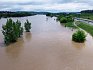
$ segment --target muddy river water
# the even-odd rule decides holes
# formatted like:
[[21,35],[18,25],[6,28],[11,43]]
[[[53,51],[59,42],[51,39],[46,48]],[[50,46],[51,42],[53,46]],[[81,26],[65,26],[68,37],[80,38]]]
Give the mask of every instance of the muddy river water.
[[[55,17],[52,18],[44,16],[45,15],[37,15],[33,16],[17,18],[12,18],[15,22],[18,19],[22,22],[22,26],[26,19],[28,19],[32,24],[32,28],[30,33],[26,33],[25,31],[23,37],[18,40],[17,42],[12,44],[8,46],[5,46],[3,40],[3,36],[1,32],[1,30],[0,33],[0,70],[93,70],[93,38],[89,35],[88,34],[87,39],[85,43],[76,43],[71,40],[72,39],[71,37],[74,31],[70,31],[72,30],[68,28],[63,27],[65,26],[60,25],[60,23],[55,20]],[[0,29],[1,29],[2,24],[5,24],[6,20],[6,18],[2,18],[0,21]]]

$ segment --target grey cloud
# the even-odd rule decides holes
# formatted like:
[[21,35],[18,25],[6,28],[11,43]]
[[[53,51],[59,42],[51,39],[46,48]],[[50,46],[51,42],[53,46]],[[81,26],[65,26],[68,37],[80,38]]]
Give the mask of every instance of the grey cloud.
[[[17,11],[24,10],[24,8],[27,4],[29,9],[30,8],[32,11],[31,7],[29,6],[34,6],[32,7],[37,6],[37,10],[36,8],[32,10],[38,11],[59,11],[61,10],[54,9],[50,8],[52,9],[47,10],[43,8],[42,10],[42,8],[38,8],[38,6],[42,6],[45,7],[47,5],[51,6],[49,5],[61,4],[74,3],[78,3],[82,4],[83,3],[87,6],[93,7],[93,0],[50,0],[43,2],[41,1],[43,0],[41,0],[37,2],[33,0],[32,0],[28,2],[29,1],[21,2],[21,0],[16,2],[10,1],[8,2],[7,0],[4,2],[0,2],[0,10],[6,10]],[[77,8],[76,11],[79,10],[79,11],[83,9],[81,5],[81,7],[82,8],[78,9]],[[73,10],[74,12],[76,10],[73,9],[70,10],[72,11]],[[89,8],[87,7],[86,7],[87,10]],[[66,10],[62,10],[60,11],[64,11]],[[65,8],[65,7],[64,6],[64,8]],[[25,9],[26,11],[26,8]],[[28,9],[27,8],[27,10],[28,10]],[[67,8],[67,10],[68,10],[68,9]],[[84,9],[85,9],[85,8],[84,8]]]
[[93,5],[93,0],[54,0],[56,1],[52,0],[52,3],[62,4],[67,3],[85,3],[91,5]]

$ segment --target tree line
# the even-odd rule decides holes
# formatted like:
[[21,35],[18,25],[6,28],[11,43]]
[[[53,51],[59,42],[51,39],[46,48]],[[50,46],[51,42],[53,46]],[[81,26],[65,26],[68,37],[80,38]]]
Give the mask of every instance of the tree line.
[[18,17],[31,16],[36,14],[29,12],[16,12],[4,11],[0,11],[0,17],[5,17],[3,18],[12,17]]

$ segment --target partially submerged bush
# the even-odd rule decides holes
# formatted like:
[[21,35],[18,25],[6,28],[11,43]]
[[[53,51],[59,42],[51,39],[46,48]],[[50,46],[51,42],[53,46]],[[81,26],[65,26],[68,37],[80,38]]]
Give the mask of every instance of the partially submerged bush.
[[23,27],[21,27],[21,23],[18,19],[16,22],[17,29],[17,33],[18,37],[22,37],[20,36],[23,35]]
[[73,41],[81,43],[85,41],[86,39],[86,35],[84,31],[80,30],[76,31],[72,36],[72,41]]
[[31,26],[31,24],[27,19],[24,25],[26,32],[30,32]]
[[13,42],[16,42],[18,38],[22,35],[23,31],[23,28],[21,27],[21,23],[17,20],[16,24],[12,19],[7,20],[9,19],[7,19],[6,25],[3,25],[2,28],[3,29],[2,32],[4,36],[4,40],[5,44],[9,44]]

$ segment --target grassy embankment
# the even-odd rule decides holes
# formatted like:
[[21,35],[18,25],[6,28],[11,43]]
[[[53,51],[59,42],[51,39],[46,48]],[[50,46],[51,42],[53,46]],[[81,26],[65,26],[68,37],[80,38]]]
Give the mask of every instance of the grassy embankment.
[[[69,17],[70,19],[68,19],[65,17],[64,16],[58,16],[57,20],[60,21],[61,24],[67,27],[74,28],[74,29],[79,27],[79,28],[81,28],[93,36],[93,25],[87,24],[87,23],[80,22],[79,21],[75,23],[76,25],[78,25],[76,26],[74,25],[74,21],[73,20],[71,20],[73,18]],[[78,27],[77,26],[78,26]]]
[[93,25],[87,24],[88,23],[78,22],[80,21],[76,22],[76,25],[81,28],[87,32],[91,35],[93,36]]

